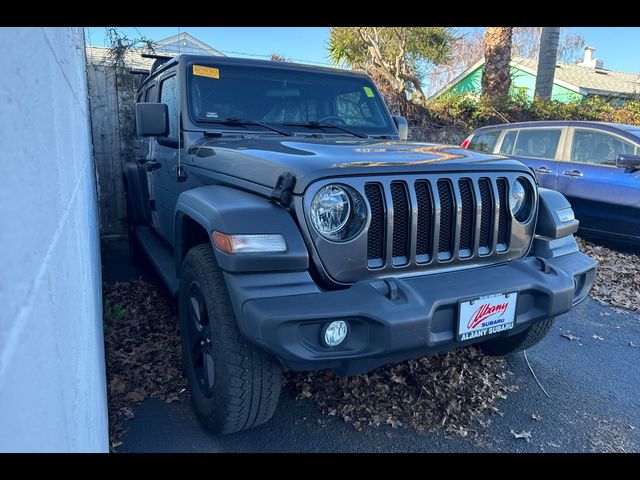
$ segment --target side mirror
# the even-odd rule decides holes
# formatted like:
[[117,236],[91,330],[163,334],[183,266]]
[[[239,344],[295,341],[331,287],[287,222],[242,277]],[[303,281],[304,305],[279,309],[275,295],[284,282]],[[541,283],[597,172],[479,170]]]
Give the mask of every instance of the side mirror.
[[163,103],[150,103],[144,102],[136,104],[136,124],[137,134],[142,137],[157,136],[161,137],[166,136],[169,132],[168,107]]
[[405,141],[408,139],[408,123],[405,117],[399,116],[394,116],[393,119],[399,133],[400,140]]
[[640,155],[626,154],[618,154],[616,158],[616,166],[621,168],[625,168],[625,171],[631,173],[640,170]]

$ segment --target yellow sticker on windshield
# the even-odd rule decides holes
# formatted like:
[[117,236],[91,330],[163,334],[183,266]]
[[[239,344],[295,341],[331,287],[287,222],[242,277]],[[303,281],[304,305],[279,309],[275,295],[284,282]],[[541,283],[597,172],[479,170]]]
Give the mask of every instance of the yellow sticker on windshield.
[[373,98],[374,97],[374,93],[370,87],[366,86],[364,86],[363,89],[367,97]]
[[218,68],[202,66],[198,65],[193,65],[193,75],[202,76],[210,78],[219,79],[219,70]]

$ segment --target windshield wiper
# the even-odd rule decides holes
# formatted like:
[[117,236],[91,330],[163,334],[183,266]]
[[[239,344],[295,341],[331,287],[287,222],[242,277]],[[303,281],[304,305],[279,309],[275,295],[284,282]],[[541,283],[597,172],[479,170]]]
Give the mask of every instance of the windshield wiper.
[[235,118],[232,117],[224,119],[201,119],[198,121],[205,123],[213,123],[233,125],[251,125],[260,126],[280,134],[288,136],[293,136],[293,133],[289,132],[289,131],[277,128],[262,122],[251,120]]
[[326,128],[333,128],[338,129],[351,135],[361,138],[368,138],[368,135],[363,134],[356,132],[352,130],[339,125],[327,123],[322,123],[315,121],[310,121],[308,122],[285,122],[281,125],[288,126],[301,126],[311,128],[325,129]]

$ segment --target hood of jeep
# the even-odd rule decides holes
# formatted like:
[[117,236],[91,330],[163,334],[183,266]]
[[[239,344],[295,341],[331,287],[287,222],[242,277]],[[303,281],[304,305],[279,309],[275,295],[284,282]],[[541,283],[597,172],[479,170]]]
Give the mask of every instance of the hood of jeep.
[[287,171],[297,178],[294,193],[302,193],[311,182],[324,178],[361,175],[399,174],[470,171],[468,172],[508,170],[529,171],[521,163],[505,157],[478,153],[453,146],[423,143],[338,137],[334,138],[286,137],[275,137],[205,139],[189,146],[190,161],[197,166],[227,175],[241,178],[271,188],[275,187],[278,177]]

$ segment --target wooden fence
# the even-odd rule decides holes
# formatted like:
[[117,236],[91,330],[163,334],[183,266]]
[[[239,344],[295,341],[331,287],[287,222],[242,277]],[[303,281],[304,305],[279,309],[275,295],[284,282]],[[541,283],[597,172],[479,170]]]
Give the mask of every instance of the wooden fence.
[[126,233],[126,209],[122,181],[122,166],[128,161],[134,160],[133,142],[135,133],[135,96],[138,85],[145,77],[146,73],[132,73],[130,68],[120,68],[107,64],[87,64],[88,86],[94,158],[96,174],[101,235],[120,235]]

